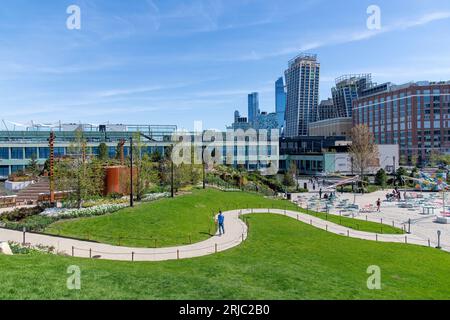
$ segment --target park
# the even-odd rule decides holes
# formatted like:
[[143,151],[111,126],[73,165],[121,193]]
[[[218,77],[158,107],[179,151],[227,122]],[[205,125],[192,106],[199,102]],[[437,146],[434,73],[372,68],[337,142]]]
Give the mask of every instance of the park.
[[[164,152],[145,153],[137,135],[131,142],[128,157],[124,153],[124,142],[119,143],[114,157],[108,157],[101,145],[97,155],[90,154],[81,134],[70,147],[71,152],[63,157],[53,157],[52,147],[49,161],[40,172],[32,159],[26,171],[9,178],[21,185],[28,178],[36,179],[16,196],[24,201],[19,205],[0,209],[0,238],[3,242],[0,262],[2,266],[0,299],[288,299],[446,299],[450,293],[447,267],[450,261],[447,225],[436,223],[434,210],[446,209],[445,193],[446,184],[442,178],[400,168],[391,181],[378,172],[373,183],[366,179],[335,176],[316,179],[319,189],[313,190],[306,180],[306,189],[300,188],[304,178],[295,176],[294,167],[283,175],[267,176],[240,168],[211,164],[172,164],[169,148]],[[75,266],[80,272],[80,290],[69,290],[66,286],[68,269]],[[380,288],[375,290],[367,284],[373,266],[381,271]],[[403,199],[392,199],[389,195],[393,183],[404,192]],[[221,211],[225,217],[224,234],[219,234],[217,216]],[[51,190],[34,196],[29,190],[40,185]],[[373,206],[381,198],[380,211]],[[441,200],[436,188],[443,191]],[[435,234],[443,230],[442,239]]]
[[[124,236],[120,245],[136,247],[136,251],[155,246],[149,239],[157,239],[156,247],[165,248],[183,246],[217,237],[209,234],[214,223],[212,212],[244,208],[279,208],[282,214],[254,213],[246,216],[249,229],[245,240],[232,248],[215,253],[213,248],[202,257],[179,259],[169,249],[167,261],[149,262],[131,261],[131,256],[121,261],[72,257],[68,254],[53,254],[34,252],[10,256],[0,255],[3,270],[1,299],[105,299],[343,299],[436,299],[448,297],[448,281],[446,266],[450,263],[448,253],[434,248],[402,243],[387,243],[352,238],[326,231],[324,225],[327,219],[316,218],[323,221],[323,229],[282,215],[284,210],[300,211],[295,205],[284,200],[272,200],[260,195],[244,192],[228,192],[211,189],[206,190],[198,189],[188,194],[171,199],[167,198],[97,217],[64,220],[48,227],[50,232],[70,237],[87,238],[87,230],[91,235],[91,240],[118,245],[118,235]],[[82,291],[69,291],[65,288],[66,270],[69,265],[78,265],[82,271]],[[368,290],[366,286],[367,266],[378,264],[383,272],[383,290]],[[377,230],[380,223],[360,221],[357,230]],[[403,238],[402,230],[386,227],[385,234],[397,234]],[[357,229],[353,219],[348,217],[339,223]]]

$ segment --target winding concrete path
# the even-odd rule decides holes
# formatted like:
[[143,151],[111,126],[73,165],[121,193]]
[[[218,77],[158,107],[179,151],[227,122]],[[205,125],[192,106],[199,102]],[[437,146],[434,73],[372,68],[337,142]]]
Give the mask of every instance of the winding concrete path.
[[[247,239],[248,229],[246,225],[239,217],[241,215],[261,213],[277,214],[289,217],[331,233],[353,238],[373,241],[403,243],[435,247],[436,244],[413,234],[403,235],[383,235],[354,230],[305,214],[293,211],[277,209],[246,209],[244,210],[235,210],[224,212],[225,218],[225,235],[212,237],[202,242],[190,245],[161,248],[137,248],[116,246],[98,243],[30,233],[26,233],[25,242],[34,246],[39,245],[54,247],[57,253],[84,258],[93,258],[109,260],[130,261],[161,261],[192,258],[209,255],[227,250],[237,246]],[[23,239],[23,232],[0,229],[0,241],[12,241],[21,243]]]

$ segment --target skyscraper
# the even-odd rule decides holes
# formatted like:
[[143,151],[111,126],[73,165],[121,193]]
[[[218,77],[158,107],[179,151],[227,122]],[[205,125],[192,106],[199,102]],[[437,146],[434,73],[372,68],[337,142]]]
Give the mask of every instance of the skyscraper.
[[286,94],[283,77],[280,77],[275,83],[275,93],[276,111],[278,122],[280,129],[284,128],[285,127],[285,123],[286,101]]
[[285,72],[287,92],[285,137],[307,136],[309,123],[318,120],[318,114],[319,86],[320,68],[320,64],[317,59],[317,55],[311,54],[301,54],[290,61],[288,69]]
[[259,93],[255,92],[248,95],[248,121],[251,125],[255,125],[257,120],[258,115],[260,114],[259,103]]
[[336,86],[332,90],[333,103],[336,110],[336,116],[340,118],[345,117],[352,117],[352,105],[353,101],[357,99],[362,91],[373,86],[371,78],[371,74],[361,74],[359,75],[345,75],[341,77],[336,79]]

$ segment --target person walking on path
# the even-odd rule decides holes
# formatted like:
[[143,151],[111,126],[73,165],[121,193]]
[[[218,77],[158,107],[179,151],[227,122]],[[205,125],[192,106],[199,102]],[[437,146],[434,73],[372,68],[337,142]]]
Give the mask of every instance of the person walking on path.
[[322,188],[320,188],[319,192],[319,196],[321,200],[322,198]]
[[225,234],[224,224],[224,220],[225,218],[221,211],[220,211],[217,219],[219,227],[219,235],[222,236],[222,234]]
[[378,200],[376,202],[377,208],[377,212],[380,212],[381,206],[381,201],[379,197]]

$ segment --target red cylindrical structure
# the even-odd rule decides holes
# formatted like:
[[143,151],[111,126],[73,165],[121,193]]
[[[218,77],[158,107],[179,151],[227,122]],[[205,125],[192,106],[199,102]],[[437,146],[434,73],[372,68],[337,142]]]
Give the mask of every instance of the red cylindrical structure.
[[[105,168],[105,185],[104,194],[107,195],[114,193],[125,195],[130,195],[130,168],[126,166],[109,166]],[[136,180],[137,172],[136,168],[133,168],[133,175]]]

